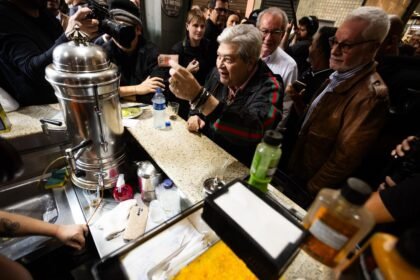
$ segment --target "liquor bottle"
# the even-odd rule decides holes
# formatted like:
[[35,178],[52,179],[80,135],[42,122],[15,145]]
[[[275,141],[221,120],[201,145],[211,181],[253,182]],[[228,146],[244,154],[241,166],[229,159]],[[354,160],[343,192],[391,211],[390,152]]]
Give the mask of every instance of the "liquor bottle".
[[303,221],[303,226],[309,230],[309,235],[302,245],[302,249],[315,259],[328,266],[335,267],[345,260],[348,254],[355,248],[356,244],[364,238],[374,226],[374,218],[367,210],[362,207],[371,194],[371,188],[364,182],[355,178],[349,178],[345,186],[340,190],[335,190],[326,188],[321,190],[310,207]]
[[248,183],[263,192],[267,192],[267,187],[271,180],[275,172],[282,153],[280,146],[283,138],[282,134],[280,132],[272,130],[268,130],[265,134],[263,139],[261,143],[259,143],[256,149],[251,166],[250,173],[250,177]]
[[165,124],[166,116],[165,111],[166,105],[166,101],[165,97],[160,88],[157,88],[156,92],[152,99],[153,107],[153,122],[154,128],[159,129],[165,129]]

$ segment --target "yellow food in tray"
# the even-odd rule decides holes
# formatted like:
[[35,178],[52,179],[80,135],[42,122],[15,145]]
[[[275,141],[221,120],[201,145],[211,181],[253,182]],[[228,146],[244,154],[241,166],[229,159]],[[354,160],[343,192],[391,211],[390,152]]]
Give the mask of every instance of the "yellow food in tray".
[[142,111],[142,108],[138,107],[129,107],[127,108],[122,108],[122,117],[125,118],[135,118],[141,115]]
[[217,279],[230,280],[228,279],[237,280],[245,280],[258,279],[246,266],[244,262],[235,255],[231,250],[223,241],[219,241],[204,253],[181,270],[173,279],[176,280],[190,279],[198,280],[205,279],[212,280]]

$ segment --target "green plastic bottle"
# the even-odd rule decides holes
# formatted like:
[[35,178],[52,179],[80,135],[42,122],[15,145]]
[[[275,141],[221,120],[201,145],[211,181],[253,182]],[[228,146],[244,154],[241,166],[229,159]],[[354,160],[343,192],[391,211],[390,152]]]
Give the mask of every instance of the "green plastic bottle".
[[267,186],[271,181],[276,169],[282,153],[280,146],[283,138],[282,134],[280,132],[272,130],[268,130],[265,134],[263,139],[261,143],[259,143],[256,149],[251,166],[250,177],[248,182],[249,184],[263,192],[267,192]]

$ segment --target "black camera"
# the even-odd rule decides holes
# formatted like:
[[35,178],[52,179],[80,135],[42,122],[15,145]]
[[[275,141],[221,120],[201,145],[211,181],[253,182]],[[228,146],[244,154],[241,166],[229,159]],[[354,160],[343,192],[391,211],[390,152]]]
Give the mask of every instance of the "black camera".
[[405,154],[402,158],[397,156],[392,159],[388,167],[386,168],[385,173],[386,176],[390,176],[395,183],[399,183],[405,179],[409,176],[415,173],[420,173],[420,140],[417,136],[416,140],[410,141],[410,150],[405,152]]
[[108,10],[108,6],[105,4],[101,4],[94,0],[86,0],[87,5],[92,11],[90,17],[99,20],[99,31],[103,32],[109,35],[117,41],[122,47],[129,48],[133,39],[135,38],[135,27],[120,23],[117,22],[110,17]]

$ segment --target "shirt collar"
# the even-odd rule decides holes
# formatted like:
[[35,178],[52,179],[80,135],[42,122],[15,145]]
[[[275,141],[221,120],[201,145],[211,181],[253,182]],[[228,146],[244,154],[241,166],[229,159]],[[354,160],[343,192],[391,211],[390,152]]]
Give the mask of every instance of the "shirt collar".
[[228,96],[228,101],[233,102],[233,101],[236,96],[236,95],[239,91],[243,91],[248,84],[249,82],[256,72],[258,67],[258,63],[256,63],[253,69],[247,79],[240,87],[236,88],[234,88],[228,87],[229,91]]

